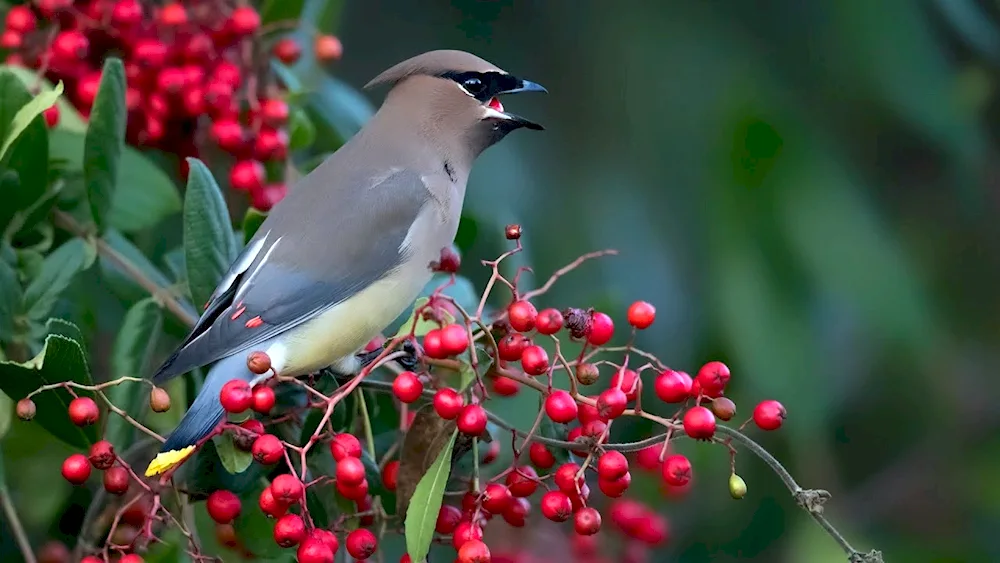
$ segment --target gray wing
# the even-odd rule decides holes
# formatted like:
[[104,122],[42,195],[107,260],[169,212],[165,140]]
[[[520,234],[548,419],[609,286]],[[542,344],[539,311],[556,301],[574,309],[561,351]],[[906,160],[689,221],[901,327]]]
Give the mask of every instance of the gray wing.
[[292,189],[303,191],[277,205],[216,289],[204,312],[186,339],[155,373],[153,381],[161,382],[240,351],[247,350],[311,319],[377,281],[402,263],[406,257],[402,244],[417,216],[431,198],[420,175],[410,170],[398,170],[381,179],[357,178],[361,187],[340,189],[322,184],[319,179],[333,172],[321,166]]

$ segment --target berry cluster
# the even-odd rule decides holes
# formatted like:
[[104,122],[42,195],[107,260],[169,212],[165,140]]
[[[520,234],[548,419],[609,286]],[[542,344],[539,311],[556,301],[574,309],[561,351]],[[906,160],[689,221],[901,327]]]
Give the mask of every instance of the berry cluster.
[[[636,470],[659,480],[665,495],[683,495],[689,492],[695,472],[690,461],[673,443],[682,438],[724,446],[731,456],[730,494],[737,499],[746,495],[746,483],[735,472],[737,446],[747,446],[759,456],[762,449],[740,431],[751,424],[767,432],[781,427],[787,412],[774,400],[761,401],[738,430],[723,424],[736,417],[736,404],[724,394],[732,376],[727,364],[711,360],[693,375],[664,366],[654,355],[634,347],[635,335],[655,323],[656,311],[652,304],[639,300],[627,308],[628,336],[624,346],[610,346],[617,329],[609,314],[587,308],[537,308],[534,302],[547,288],[524,293],[498,273],[501,260],[521,250],[519,241],[515,249],[486,264],[493,268],[493,286],[509,286],[514,298],[496,314],[485,311],[485,295],[476,311],[469,311],[439,290],[415,307],[409,334],[368,346],[382,351],[377,359],[331,395],[324,395],[308,381],[273,374],[270,358],[258,350],[247,355],[247,366],[253,373],[272,376],[254,387],[242,380],[230,380],[221,389],[218,400],[234,421],[222,423],[212,436],[225,432],[267,470],[269,484],[249,509],[234,491],[216,490],[207,497],[206,507],[222,544],[241,549],[232,526],[244,510],[257,510],[274,520],[273,541],[282,548],[295,549],[299,563],[332,563],[342,548],[357,561],[374,556],[380,544],[376,530],[398,529],[403,522],[388,513],[370,485],[401,494],[401,468],[414,460],[405,456],[404,436],[429,417],[445,428],[453,428],[467,443],[484,445],[471,473],[455,472],[432,527],[435,541],[453,546],[459,563],[487,563],[501,560],[502,546],[491,546],[484,530],[500,521],[520,529],[534,516],[568,525],[577,562],[601,562],[609,547],[622,546],[617,561],[641,561],[670,538],[669,522],[652,504],[626,496]],[[169,474],[157,484],[142,480],[116,455],[108,442],[95,443],[88,456],[73,454],[64,462],[63,476],[74,485],[86,482],[93,468],[104,471],[104,486],[110,494],[123,495],[132,485],[143,490],[123,511],[141,507],[143,517],[121,522],[137,522],[130,534],[111,528],[108,541],[117,551],[135,557],[136,539],[154,537],[154,522],[167,522],[158,494],[171,483]],[[367,431],[364,444],[353,432],[335,432],[327,425],[334,406],[358,388],[391,393],[403,423],[395,445],[378,450]],[[539,393],[541,406],[529,431],[510,425],[490,411],[491,403],[527,389]],[[327,530],[317,525],[305,503],[307,489],[332,485],[331,493],[356,511],[341,515]],[[279,421],[300,417],[317,408],[324,415],[311,437],[298,446],[279,437]],[[614,442],[612,432],[616,422],[642,417],[660,429],[639,442]],[[305,389],[312,402],[301,408],[276,409],[275,385],[295,385]],[[326,475],[307,475],[301,467],[316,444],[325,444],[336,468]],[[382,369],[405,339],[415,343],[419,362],[412,370]],[[79,425],[93,424],[101,416],[96,402],[81,396],[69,405],[70,420]],[[169,408],[169,397],[154,386],[149,401],[156,413]],[[595,541],[607,521],[625,541],[608,544]],[[444,251],[436,269],[453,272],[461,266],[456,255]],[[28,420],[36,408],[30,397],[17,403],[17,414]],[[503,442],[510,444],[513,459],[507,467],[497,467]],[[450,376],[471,372],[471,379],[459,384]],[[508,227],[508,239],[519,240],[521,229]],[[426,403],[425,418],[418,420],[415,412]],[[480,364],[482,353],[490,357],[488,365]],[[642,404],[654,397],[659,405]],[[509,432],[511,441],[496,439]],[[552,283],[572,267],[553,276]]]
[[[286,194],[281,163],[288,158],[290,106],[269,71],[268,55],[290,64],[301,56],[301,46],[292,38],[277,39],[269,53],[258,52],[264,30],[258,10],[245,4],[231,9],[217,0],[196,0],[158,4],[134,0],[37,0],[31,4],[12,6],[6,16],[0,48],[7,51],[6,64],[24,66],[53,81],[62,80],[76,109],[87,118],[97,95],[103,59],[111,54],[123,57],[127,79],[126,105],[129,113],[126,137],[130,144],[168,150],[185,163],[185,156],[204,158],[206,140],[234,158],[229,179],[233,189],[248,193],[252,206],[266,211]],[[318,61],[338,60],[343,50],[337,37],[320,35],[314,42]],[[55,105],[44,113],[50,128],[59,122],[59,109]]]

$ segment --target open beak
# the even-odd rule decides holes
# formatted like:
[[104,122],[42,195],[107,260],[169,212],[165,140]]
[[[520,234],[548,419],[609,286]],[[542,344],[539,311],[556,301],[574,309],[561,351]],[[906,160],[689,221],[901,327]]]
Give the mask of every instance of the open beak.
[[[534,130],[545,130],[542,125],[506,111],[500,101],[497,97],[493,97],[487,104],[488,110],[493,111],[491,117],[508,120],[516,123],[519,127],[523,127]],[[524,92],[538,92],[547,93],[547,90],[539,84],[531,81],[519,79],[515,88],[499,92],[498,95],[519,93]]]

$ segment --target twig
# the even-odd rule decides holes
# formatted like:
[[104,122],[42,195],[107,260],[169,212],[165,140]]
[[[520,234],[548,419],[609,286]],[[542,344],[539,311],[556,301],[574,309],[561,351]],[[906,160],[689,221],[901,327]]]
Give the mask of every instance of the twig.
[[24,559],[25,563],[36,563],[36,559],[25,531],[14,506],[7,487],[5,483],[0,483],[0,505],[13,535]]
[[189,327],[193,327],[197,321],[197,317],[187,310],[181,302],[168,291],[160,286],[143,273],[138,267],[112,247],[102,238],[95,237],[69,214],[60,210],[54,210],[53,215],[56,224],[73,235],[90,240],[94,240],[98,253],[113,263],[145,290],[159,303]]
[[606,249],[585,254],[553,273],[543,286],[534,290],[527,292],[521,296],[521,300],[529,300],[549,291],[556,281],[561,277],[567,274],[589,260],[609,255],[617,255],[618,251],[614,249]]

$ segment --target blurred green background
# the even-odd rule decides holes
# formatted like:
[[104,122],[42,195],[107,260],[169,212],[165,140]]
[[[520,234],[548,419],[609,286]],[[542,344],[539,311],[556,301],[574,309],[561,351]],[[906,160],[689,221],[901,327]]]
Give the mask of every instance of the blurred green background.
[[[859,550],[881,549],[890,562],[1000,562],[996,533],[1000,526],[1000,411],[996,407],[1000,303],[994,296],[1000,276],[1000,171],[997,164],[1000,3],[993,0],[687,1],[638,2],[345,0],[338,26],[346,54],[334,73],[358,88],[387,66],[427,49],[467,49],[515,74],[543,83],[551,93],[504,100],[510,109],[544,123],[546,133],[516,133],[482,157],[472,176],[466,208],[481,235],[518,221],[526,230],[524,263],[534,266],[539,280],[583,252],[612,246],[622,254],[588,264],[546,296],[544,305],[601,307],[625,327],[624,310],[636,298],[655,303],[659,319],[638,341],[673,367],[693,372],[708,359],[727,361],[734,373],[729,393],[745,417],[761,398],[780,399],[790,410],[785,428],[759,439],[783,461],[803,486],[828,489],[833,495],[826,513]],[[635,475],[632,494],[653,500],[671,520],[671,540],[651,555],[654,562],[844,562],[844,554],[794,503],[773,473],[747,453],[737,457],[737,468],[750,487],[746,499],[734,503],[727,494],[728,461],[723,449],[681,444],[696,464],[696,489],[683,501],[661,496],[656,477]],[[36,534],[71,493],[54,465],[70,451],[50,440],[51,471],[17,474],[25,519]],[[532,524],[524,536],[502,540],[531,548],[549,563],[573,560],[558,527]],[[496,236],[478,236],[462,270],[481,287],[489,272],[473,264],[500,251]],[[23,426],[4,444],[8,465],[31,453],[40,435]],[[17,558],[9,537],[3,537],[2,554]],[[627,428],[622,438],[637,438],[649,428]],[[535,405],[513,402],[515,412]],[[367,94],[377,105],[383,92]]]
[[[346,3],[341,29],[346,55],[338,74],[352,84],[362,85],[382,68],[426,49],[469,49],[507,70],[545,84],[551,94],[511,98],[506,106],[548,126],[542,134],[516,134],[484,155],[472,176],[467,205],[483,231],[515,220],[525,224],[529,261],[541,277],[585,251],[614,246],[622,255],[589,265],[557,286],[546,302],[557,306],[603,304],[622,326],[627,303],[642,297],[658,306],[658,321],[639,341],[677,369],[695,370],[706,359],[725,359],[733,370],[732,395],[746,415],[761,398],[776,397],[790,409],[784,430],[762,437],[806,487],[827,488],[834,495],[826,510],[859,549],[880,548],[891,562],[999,561],[1000,549],[992,538],[1000,527],[1000,411],[996,409],[999,263],[996,64],[1000,62],[999,2],[882,0],[713,2],[471,1],[435,2],[372,0]],[[654,561],[744,561],[841,562],[845,558],[794,503],[762,463],[744,454],[737,461],[751,491],[739,504],[727,496],[725,455],[716,448],[692,448],[701,480],[688,501],[662,501],[675,531],[669,548],[655,552]]]

